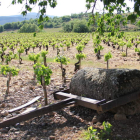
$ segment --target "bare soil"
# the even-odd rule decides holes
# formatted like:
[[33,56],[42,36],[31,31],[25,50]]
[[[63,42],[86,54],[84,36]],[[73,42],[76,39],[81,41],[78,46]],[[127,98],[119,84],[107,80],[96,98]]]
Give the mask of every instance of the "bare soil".
[[[7,127],[0,130],[0,140],[24,140],[22,139],[31,140],[44,140],[53,139],[53,137],[57,140],[79,140],[85,139],[83,136],[83,132],[91,125],[96,128],[102,128],[102,121],[108,121],[108,122],[112,124],[112,139],[140,139],[140,115],[138,114],[131,116],[127,116],[127,120],[118,121],[114,120],[114,114],[108,112],[104,114],[104,119],[100,122],[95,123],[97,124],[92,124],[92,119],[97,113],[96,111],[86,108],[78,106],[71,106],[54,112],[53,116],[49,114],[45,114],[42,116],[37,117],[24,122],[17,123],[16,125]],[[23,61],[22,65],[18,65],[18,60],[12,60],[11,64],[21,69],[18,76],[12,78],[10,86],[10,94],[4,102],[4,96],[6,89],[6,85],[7,77],[0,75],[0,99],[1,103],[0,112],[14,108],[26,103],[35,97],[39,95],[43,97],[38,101],[30,106],[38,108],[44,106],[43,91],[42,87],[33,80],[33,62],[29,61]],[[137,61],[138,57],[134,51],[134,47],[128,50],[128,57],[122,57],[122,51],[113,48],[103,44],[104,48],[101,52],[102,58],[98,61],[94,52],[92,40],[91,39],[86,46],[83,52],[87,55],[86,59],[82,61],[82,67],[99,67],[106,68],[106,63],[104,59],[103,55],[109,51],[111,51],[113,58],[109,60],[109,68],[134,68],[139,69],[140,61]],[[59,64],[53,62],[48,64],[53,72],[50,85],[47,87],[49,104],[55,103],[60,101],[54,100],[52,93],[57,90],[62,86],[62,81],[60,68]],[[65,66],[67,75],[67,84],[66,88],[69,88],[70,79],[74,74],[74,67],[73,63],[76,62],[75,55],[77,52],[74,45],[74,47],[71,47],[69,51],[65,50],[65,55],[69,57],[73,61],[69,65]],[[6,119],[17,115],[27,109],[25,108],[18,111],[14,112],[5,116],[0,116],[0,122]],[[46,56],[53,59],[56,55],[56,51],[49,47],[49,54]],[[38,47],[34,52],[39,52]],[[25,57],[25,54],[21,55]]]

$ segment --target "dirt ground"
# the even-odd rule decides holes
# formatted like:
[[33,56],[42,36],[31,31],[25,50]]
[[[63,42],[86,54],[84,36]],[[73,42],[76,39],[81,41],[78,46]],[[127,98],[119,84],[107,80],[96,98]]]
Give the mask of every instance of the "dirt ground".
[[[42,116],[37,117],[24,122],[17,123],[16,125],[7,127],[0,130],[0,140],[24,140],[22,139],[31,140],[47,140],[55,138],[57,140],[81,140],[85,139],[83,135],[84,130],[87,130],[88,126],[92,125],[92,119],[97,113],[96,111],[86,108],[78,106],[71,106],[54,112],[54,115],[46,114]],[[0,123],[4,120],[15,116],[19,114],[25,110],[30,107],[39,108],[42,106],[44,106],[43,91],[42,87],[33,80],[33,62],[24,60],[22,65],[18,65],[18,60],[12,60],[11,64],[21,69],[20,70],[19,75],[12,78],[10,86],[10,93],[6,100],[3,101],[6,88],[6,83],[7,77],[0,75],[0,99],[1,103],[0,112],[14,108],[26,103],[32,99],[37,96],[43,97],[40,100],[26,108],[20,110],[7,115],[7,116],[0,115]],[[106,63],[103,56],[106,53],[110,50],[113,56],[113,58],[109,60],[109,68],[122,68],[139,69],[140,61],[137,61],[138,57],[134,51],[134,47],[128,50],[128,57],[123,57],[121,50],[114,49],[102,43],[104,47],[104,51],[101,51],[102,58],[99,60],[97,60],[93,49],[93,43],[91,39],[86,46],[83,52],[86,54],[88,54],[85,60],[82,60],[82,67],[97,67],[106,68]],[[113,113],[108,112],[103,115],[104,117],[103,121],[107,121],[112,124],[112,139],[125,139],[133,140],[140,139],[140,115],[138,114],[131,116],[127,116],[127,120],[115,121]],[[61,74],[60,67],[58,63],[51,62],[49,65],[53,72],[50,85],[47,87],[49,104],[55,103],[60,101],[54,100],[52,93],[57,90],[62,86]],[[75,46],[70,48],[70,50],[64,52],[66,56],[70,58],[72,61],[69,65],[65,66],[66,70],[67,78],[67,88],[69,88],[69,83],[71,78],[74,74],[74,67],[73,63],[76,62],[75,55],[77,53]],[[56,51],[49,47],[49,53],[47,56],[48,58],[52,58],[56,56]],[[92,126],[99,129],[103,122],[98,122]],[[38,48],[34,50],[37,54]],[[21,55],[25,57],[25,54]]]

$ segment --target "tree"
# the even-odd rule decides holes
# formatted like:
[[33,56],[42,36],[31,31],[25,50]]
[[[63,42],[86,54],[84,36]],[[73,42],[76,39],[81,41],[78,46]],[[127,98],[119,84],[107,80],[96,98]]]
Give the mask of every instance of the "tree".
[[56,62],[60,63],[60,67],[62,72],[62,80],[65,85],[66,81],[66,76],[65,78],[66,73],[66,69],[62,67],[64,66],[62,65],[67,65],[69,62],[69,58],[65,57],[66,56],[57,55],[56,59],[55,57],[55,62]]
[[37,32],[38,30],[38,26],[34,24],[29,24],[27,23],[23,25],[19,30],[20,33],[26,33]]
[[11,67],[8,65],[0,65],[0,69],[1,67],[0,72],[0,73],[7,76],[8,77],[7,82],[7,88],[5,96],[5,99],[9,93],[9,89],[11,78],[11,76],[15,76],[18,75],[19,69],[13,68],[15,67]]
[[4,31],[4,27],[0,25],[0,32],[3,32]]
[[81,33],[88,32],[89,32],[89,28],[87,27],[87,23],[84,21],[79,21],[75,23],[73,27],[73,32]]
[[63,22],[67,22],[71,20],[71,17],[69,16],[63,16],[62,19]]
[[49,85],[51,77],[52,72],[50,68],[45,66],[38,63],[34,64],[33,68],[34,66],[34,71],[37,76],[37,78],[38,82],[42,85],[44,93],[45,103],[45,105],[49,105],[48,104],[47,94],[46,85]]
[[[34,62],[34,66],[36,64],[40,56],[39,52],[38,54],[32,53],[31,53],[28,55],[29,59],[30,60]],[[36,78],[36,74],[34,72],[34,81]],[[34,67],[33,66],[33,68],[34,68]]]
[[71,32],[73,29],[71,25],[71,23],[66,23],[68,24],[64,24],[63,28],[64,32]]
[[109,52],[104,55],[104,59],[107,63],[107,70],[109,67],[109,59],[112,58],[112,54]]
[[[11,1],[13,5],[19,3],[17,4],[21,4],[25,5],[25,10],[22,11],[22,15],[25,16],[27,15],[27,12],[31,12],[33,7],[35,6],[33,5],[39,5],[37,6],[41,9],[39,11],[40,15],[38,21],[40,24],[42,21],[46,21],[49,20],[48,16],[45,16],[46,10],[48,5],[53,8],[55,8],[57,5],[57,1],[55,0],[48,0],[44,1],[40,0],[29,0],[25,1],[19,0],[11,0]],[[122,10],[123,12],[122,7],[127,7],[126,8],[126,9],[129,13],[130,12],[130,8],[126,6],[125,0],[103,0],[105,1],[101,0],[86,0],[87,5],[86,3],[87,10],[92,9],[92,15],[90,17],[90,22],[93,23],[94,21],[95,16],[94,15],[94,10],[96,6],[98,1],[99,1],[103,2],[104,8],[110,12],[111,15],[114,11],[115,10],[119,11],[121,14]],[[140,1],[138,0],[133,0],[134,2],[134,9],[133,7],[134,11],[129,15],[128,15],[127,19],[133,21],[131,22],[135,22],[137,17],[137,13],[140,17],[140,7],[139,9]],[[81,13],[80,12],[79,17],[82,17],[83,15],[83,13]],[[40,28],[44,28],[43,27],[41,23]],[[121,4],[122,6],[121,8],[120,6]],[[104,12],[104,9],[103,10]]]
[[4,29],[12,29],[12,24],[11,23],[8,23],[4,24]]

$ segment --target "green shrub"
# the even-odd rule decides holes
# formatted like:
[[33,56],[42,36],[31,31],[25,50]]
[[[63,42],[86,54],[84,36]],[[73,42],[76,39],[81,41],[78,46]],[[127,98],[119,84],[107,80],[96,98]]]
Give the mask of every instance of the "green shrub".
[[106,140],[110,140],[109,139],[111,136],[111,129],[112,125],[108,122],[103,122],[102,126],[103,124],[103,129],[99,131],[98,130],[93,128],[92,126],[88,127],[88,131],[85,132],[86,138],[86,140],[104,140],[102,139]]

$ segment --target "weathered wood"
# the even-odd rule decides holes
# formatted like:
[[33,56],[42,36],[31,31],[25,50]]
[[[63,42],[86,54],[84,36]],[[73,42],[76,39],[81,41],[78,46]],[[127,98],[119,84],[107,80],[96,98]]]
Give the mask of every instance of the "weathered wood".
[[32,104],[41,98],[41,96],[38,96],[36,97],[27,103],[25,104],[10,110],[7,112],[11,113],[15,111],[19,110]]
[[20,122],[28,120],[32,118],[37,117],[41,115],[43,115],[50,112],[58,110],[64,107],[68,106],[72,104],[75,104],[75,100],[71,98],[67,98],[69,99],[66,99],[62,101],[59,102],[59,103],[48,105],[39,109],[35,110],[25,114],[19,115],[15,117],[13,117],[0,123],[0,128],[7,127],[11,125],[13,125]]
[[123,96],[116,99],[105,102],[107,101],[105,99],[101,100],[97,100],[89,98],[79,96],[70,94],[68,93],[59,92],[55,92],[54,95],[55,99],[61,99],[72,98],[76,100],[76,104],[79,105],[92,109],[97,110],[98,113],[103,113],[112,109],[118,107],[122,105],[124,105],[130,102],[134,101],[138,99],[140,99],[140,91],[136,91],[138,92],[134,92]]
[[98,110],[98,111],[103,113],[104,112],[108,111],[116,107],[119,107],[120,106],[128,103],[134,101],[138,99],[140,99],[140,91],[136,91],[138,92],[134,92],[130,94],[123,96],[113,100],[111,100],[105,103],[99,105]]
[[98,108],[98,102],[101,102],[98,100],[92,99],[84,97],[79,96],[66,93],[61,92],[58,92],[54,93],[54,98],[57,99],[61,99],[72,98],[76,100],[76,104],[79,105],[92,109],[97,110]]

